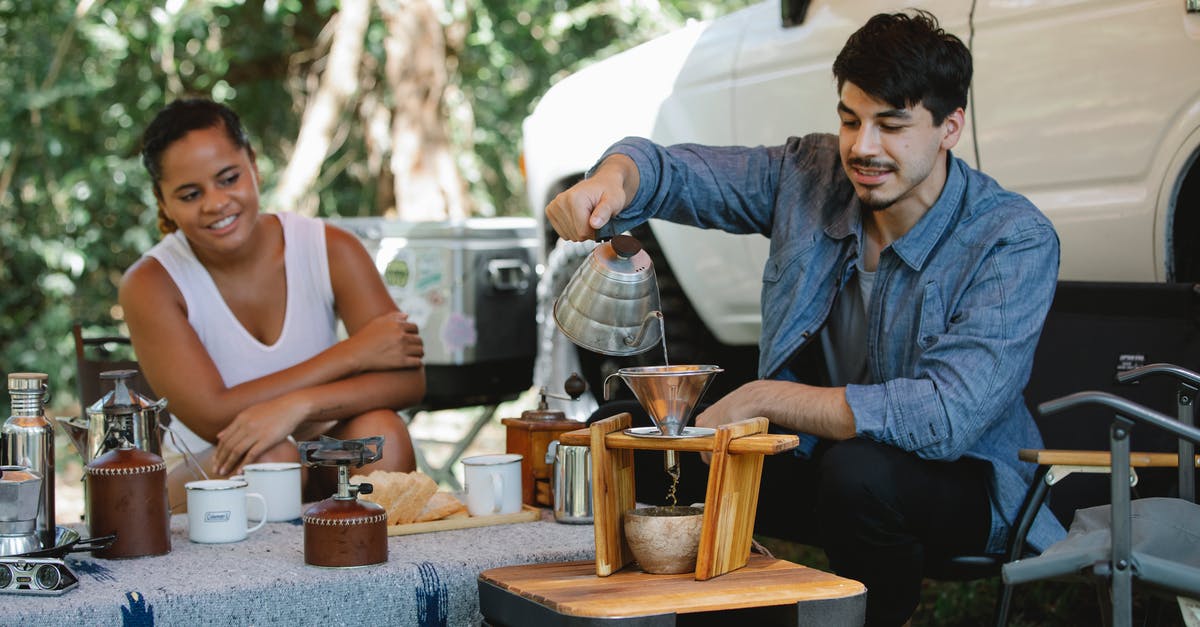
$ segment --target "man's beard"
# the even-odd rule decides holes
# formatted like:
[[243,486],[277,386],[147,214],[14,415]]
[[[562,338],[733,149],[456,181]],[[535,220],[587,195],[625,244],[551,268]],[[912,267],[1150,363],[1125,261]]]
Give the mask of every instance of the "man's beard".
[[[885,198],[875,197],[874,192],[879,188],[871,188],[857,194],[862,207],[872,212],[876,212],[884,210],[891,206],[900,196]],[[894,175],[899,171],[894,163],[883,161],[861,158],[853,158],[846,163],[849,168],[857,167],[875,170],[886,170]]]
[[860,201],[860,206],[865,209],[873,213],[882,211],[887,209],[895,202],[896,198],[884,199],[872,197],[869,191],[865,196],[860,194],[858,197]]

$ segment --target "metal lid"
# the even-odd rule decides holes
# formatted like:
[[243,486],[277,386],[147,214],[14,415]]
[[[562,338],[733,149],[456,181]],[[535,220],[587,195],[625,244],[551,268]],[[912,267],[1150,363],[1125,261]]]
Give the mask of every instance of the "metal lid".
[[0,482],[7,483],[22,483],[33,480],[40,481],[40,476],[36,473],[31,471],[27,468],[20,466],[0,466]]
[[44,373],[23,372],[23,373],[9,373],[7,383],[9,391],[33,391],[40,392],[44,391],[48,380],[48,375]]
[[99,374],[99,379],[104,382],[112,381],[112,388],[99,399],[87,408],[87,412],[111,415],[118,414],[128,414],[147,409],[156,408],[157,403],[137,393],[132,386],[133,379],[138,375],[138,370],[134,369],[106,370]]
[[654,281],[651,259],[637,239],[630,235],[622,234],[616,236],[609,242],[596,246],[589,259],[594,269],[608,279],[625,282],[633,282]]

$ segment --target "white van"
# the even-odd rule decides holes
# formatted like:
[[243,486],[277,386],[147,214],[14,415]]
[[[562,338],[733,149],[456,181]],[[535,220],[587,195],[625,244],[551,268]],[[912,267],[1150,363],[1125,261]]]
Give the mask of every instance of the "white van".
[[[779,145],[789,136],[838,130],[832,61],[850,34],[876,13],[900,11],[915,5],[929,11],[973,49],[975,72],[965,132],[954,154],[1032,200],[1054,223],[1062,240],[1062,280],[1146,282],[1200,282],[1200,166],[1196,165],[1200,136],[1200,0],[926,0],[918,3],[880,0],[771,0],[709,22],[697,23],[585,68],[550,88],[524,125],[524,153],[529,203],[537,216],[554,195],[580,178],[609,144],[627,135],[646,136],[660,143]],[[702,353],[708,362],[737,359],[724,349],[753,348],[759,335],[759,293],[768,244],[762,236],[739,236],[654,221],[638,234],[652,248],[662,287],[672,353],[687,344],[708,345]],[[672,321],[687,331],[671,333]],[[548,251],[555,234],[546,232]]]

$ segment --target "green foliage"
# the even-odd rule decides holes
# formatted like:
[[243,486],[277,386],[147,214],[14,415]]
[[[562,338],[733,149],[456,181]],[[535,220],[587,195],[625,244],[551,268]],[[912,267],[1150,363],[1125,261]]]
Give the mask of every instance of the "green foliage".
[[518,163],[522,121],[531,111],[538,97],[556,81],[590,62],[601,59],[684,25],[688,19],[709,19],[754,3],[748,0],[717,2],[678,0],[671,2],[645,2],[538,0],[477,0],[469,12],[470,34],[457,60],[462,89],[475,110],[474,151],[464,154],[467,158],[462,169],[469,179],[479,205],[501,216],[528,213]]
[[157,108],[182,94],[202,94],[233,101],[263,142],[265,170],[283,154],[283,141],[295,133],[295,115],[278,116],[277,103],[289,101],[283,79],[287,56],[314,39],[328,13],[267,11],[235,0],[165,3],[173,12],[138,1],[85,2],[91,10],[76,19],[76,3],[62,0],[0,0],[0,89],[10,96],[0,101],[0,217],[0,368],[5,372],[28,370],[48,372],[56,404],[74,398],[74,364],[70,325],[77,320],[94,332],[113,332],[117,284],[122,272],[157,240],[153,195],[138,157],[140,130]]
[[[153,194],[139,160],[140,131],[159,107],[183,95],[206,95],[235,107],[253,137],[266,192],[294,142],[304,104],[292,101],[320,60],[320,35],[337,8],[336,0],[158,0],[0,0],[0,119],[0,371],[47,371],[55,405],[75,400],[72,323],[78,321],[92,334],[121,332],[116,290],[122,272],[158,239]],[[466,24],[468,34],[446,51],[457,95],[451,94],[450,113],[455,120],[474,117],[474,125],[455,124],[461,164],[477,204],[485,213],[526,214],[518,163],[521,123],[540,94],[568,72],[697,18],[706,18],[747,5],[749,1],[668,0],[661,2],[534,0],[446,0],[443,22]],[[326,215],[371,215],[376,185],[359,165],[365,158],[361,134],[352,127],[330,156],[320,182],[321,208]],[[382,27],[376,14],[366,40],[368,62],[383,63]]]

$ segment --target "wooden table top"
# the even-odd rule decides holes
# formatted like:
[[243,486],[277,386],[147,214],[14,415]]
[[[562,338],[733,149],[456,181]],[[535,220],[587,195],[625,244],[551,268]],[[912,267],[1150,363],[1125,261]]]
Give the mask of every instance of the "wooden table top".
[[827,600],[857,596],[865,593],[865,586],[859,582],[819,570],[753,553],[745,567],[705,581],[696,581],[692,573],[673,575],[654,575],[644,573],[634,565],[605,577],[597,577],[594,561],[550,563],[502,567],[484,571],[480,576],[481,580],[514,594],[536,602],[560,614],[579,617],[612,618],[670,613],[684,614],[797,603],[810,600]]

